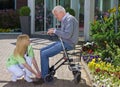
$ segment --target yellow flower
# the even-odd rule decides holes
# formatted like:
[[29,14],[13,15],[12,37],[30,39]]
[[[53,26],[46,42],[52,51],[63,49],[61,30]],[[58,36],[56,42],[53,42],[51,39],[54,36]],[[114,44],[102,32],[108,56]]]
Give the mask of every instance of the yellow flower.
[[100,68],[100,64],[96,64],[95,67],[95,69]]
[[112,12],[116,12],[116,8],[113,8]]
[[101,61],[101,58],[98,58],[98,61]]
[[111,68],[111,63],[107,63],[106,66],[106,67]]
[[88,63],[88,65],[89,69],[93,71],[94,69],[95,71],[95,63],[91,61],[91,62]]
[[116,12],[116,8],[115,7],[113,8],[108,10],[109,13],[112,13]]
[[92,59],[92,62],[95,62],[95,59]]
[[104,20],[107,21],[108,17],[109,16],[104,16]]

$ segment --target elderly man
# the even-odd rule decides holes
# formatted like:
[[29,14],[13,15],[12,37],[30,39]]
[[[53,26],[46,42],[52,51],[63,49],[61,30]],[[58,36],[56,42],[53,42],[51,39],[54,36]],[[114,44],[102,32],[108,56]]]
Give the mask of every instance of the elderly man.
[[[62,39],[65,49],[70,50],[72,50],[77,43],[78,42],[79,32],[79,26],[78,22],[75,17],[74,17],[68,13],[66,13],[65,9],[61,6],[56,6],[52,11],[53,14],[57,20],[61,22],[61,28],[58,29],[54,28],[50,28],[47,33],[49,35],[55,34],[56,35]],[[47,74],[48,74],[49,70],[49,57],[51,57],[61,52],[62,50],[63,52],[63,48],[61,42],[62,41],[55,41],[57,42],[53,43],[52,44],[45,47],[40,50],[41,66],[41,70],[42,78],[44,79]]]

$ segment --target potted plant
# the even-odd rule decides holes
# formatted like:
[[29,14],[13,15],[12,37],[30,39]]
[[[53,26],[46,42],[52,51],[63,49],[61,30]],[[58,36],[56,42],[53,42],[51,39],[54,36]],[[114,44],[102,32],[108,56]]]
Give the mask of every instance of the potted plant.
[[24,34],[28,34],[30,36],[31,31],[29,30],[31,30],[30,26],[31,20],[30,13],[31,11],[29,7],[27,6],[22,6],[19,10],[20,19],[21,29],[22,33]]

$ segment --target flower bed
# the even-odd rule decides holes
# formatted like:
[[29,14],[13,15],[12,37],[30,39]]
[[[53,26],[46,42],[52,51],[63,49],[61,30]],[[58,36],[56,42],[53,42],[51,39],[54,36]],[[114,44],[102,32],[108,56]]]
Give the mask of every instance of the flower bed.
[[87,55],[88,58],[86,58],[86,55],[83,55],[81,59],[83,60],[81,61],[84,66],[87,73],[91,81],[95,87],[120,87],[120,67],[118,66],[116,67],[110,63],[103,62],[101,59],[101,58],[96,57],[96,54],[95,56],[91,56],[93,57],[91,58],[90,59],[91,55],[89,56]]
[[109,58],[107,58],[107,59],[103,61],[101,57],[99,56],[101,55],[96,54],[94,51],[94,50],[96,46],[94,45],[92,44],[94,43],[86,43],[82,48],[82,54],[81,61],[83,65],[84,66],[87,73],[90,79],[90,80],[95,87],[120,87],[120,66],[117,66],[113,64]]
[[17,32],[21,32],[20,28],[10,29],[12,28],[6,28],[8,29],[4,28],[0,28],[0,33],[10,33]]
[[97,61],[97,59],[92,59],[92,61],[88,63],[88,66],[94,76],[94,79],[93,79],[96,85],[96,86],[105,87],[105,86],[112,87],[119,87],[120,85],[120,67],[119,66],[115,67],[113,67],[115,66],[110,64],[112,63],[109,63],[103,62],[99,57]]

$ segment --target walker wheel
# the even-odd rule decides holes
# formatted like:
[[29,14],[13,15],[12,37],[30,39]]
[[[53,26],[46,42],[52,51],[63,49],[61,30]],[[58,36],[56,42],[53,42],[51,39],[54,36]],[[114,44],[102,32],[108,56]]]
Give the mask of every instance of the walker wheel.
[[73,80],[75,84],[78,84],[80,82],[81,78],[81,72],[77,72],[74,77],[74,80]]
[[77,71],[72,71],[72,73],[74,76],[75,78],[75,75],[79,72]]
[[75,64],[70,64],[68,67],[68,68],[70,71],[74,71],[76,68],[75,69]]
[[44,79],[46,83],[47,82],[52,82],[53,80],[53,76],[51,74],[47,74],[49,75],[46,75]]

